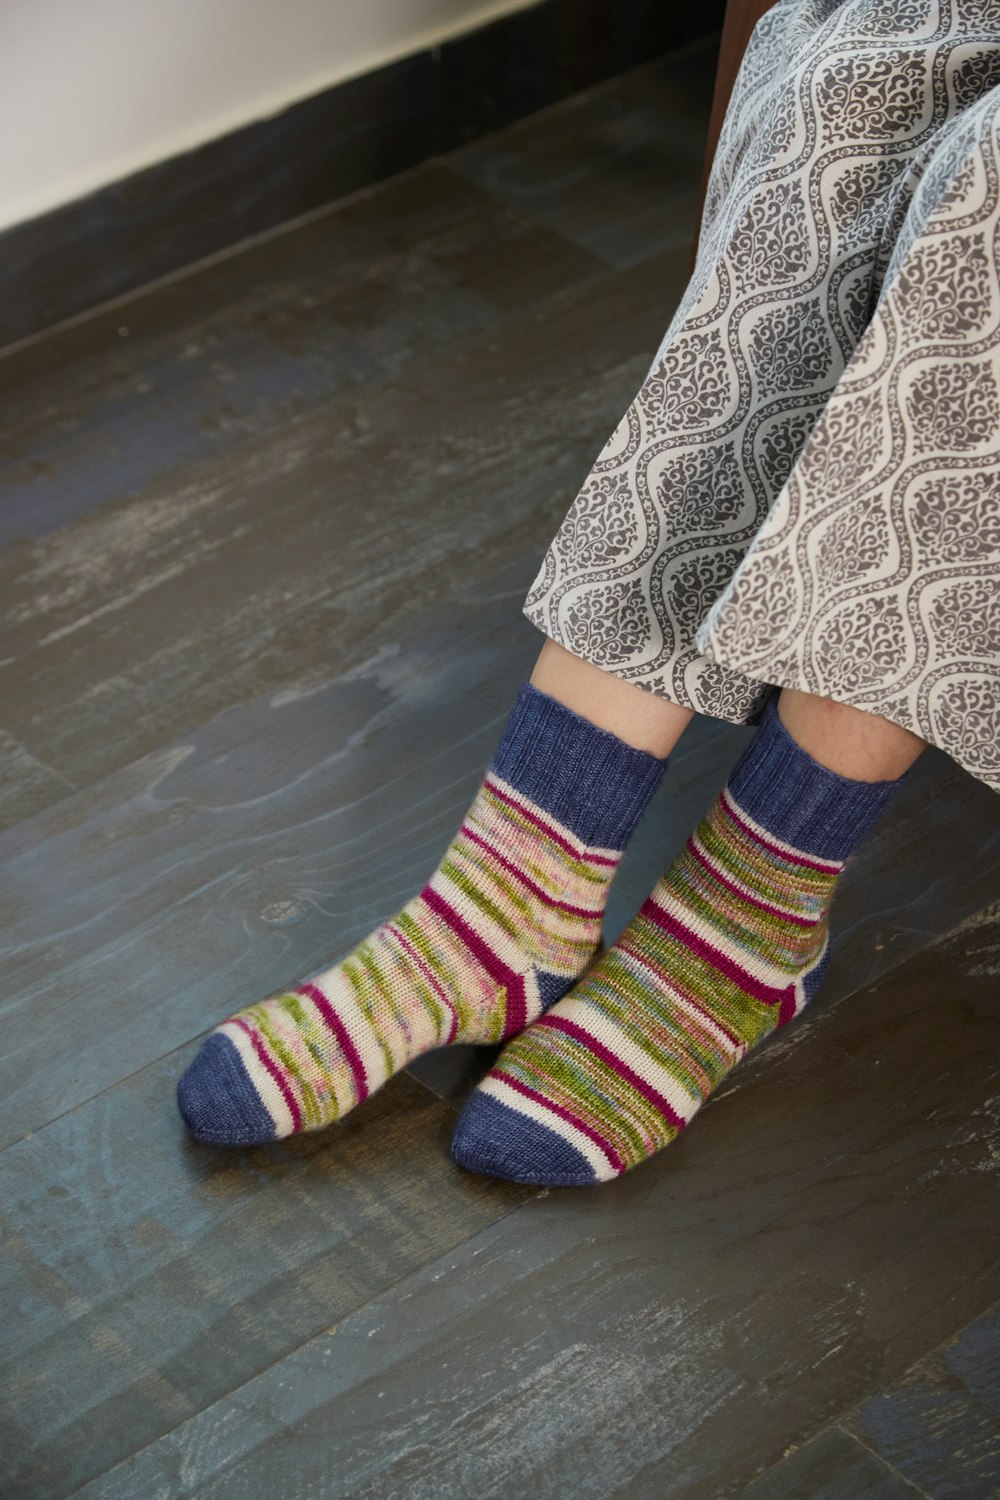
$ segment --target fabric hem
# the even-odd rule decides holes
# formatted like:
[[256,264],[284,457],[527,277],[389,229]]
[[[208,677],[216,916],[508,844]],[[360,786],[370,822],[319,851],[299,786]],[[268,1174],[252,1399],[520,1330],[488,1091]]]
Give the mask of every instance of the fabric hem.
[[[769,702],[785,688],[810,693],[814,690],[800,681],[792,680],[793,674],[782,672],[766,682],[750,676],[736,663],[719,655],[717,646],[698,644],[698,653],[696,657],[737,675],[748,683],[758,685],[763,695],[759,704],[747,717],[737,717],[703,706],[693,694],[683,699],[675,693],[666,691],[661,682],[639,681],[607,664],[598,662],[575,649],[525,608],[523,614],[540,632],[573,655],[626,682],[698,714],[743,727],[755,727],[762,721]],[[992,791],[1000,794],[1000,783],[967,764],[948,746],[937,741],[925,740],[925,744],[931,745],[944,753],[969,775]],[[850,691],[841,691],[835,686],[822,695],[861,712],[872,713],[870,708],[855,701]],[[915,735],[919,732],[898,714],[890,711],[876,715]]]
[[762,720],[769,701],[778,690],[774,684],[763,682],[721,662],[703,652],[699,652],[694,658],[712,662],[728,671],[734,671],[747,684],[758,689],[761,697],[750,713],[744,716],[729,715],[707,707],[695,699],[697,695],[681,696],[665,689],[661,682],[652,682],[635,678],[609,664],[596,661],[576,648],[524,607],[521,612],[539,632],[575,657],[628,684],[697,714],[741,727],[754,727]]
[[[815,694],[815,689],[800,682],[785,679],[793,674],[777,673],[773,687],[775,696],[785,688],[828,698],[837,703],[883,719],[923,739],[925,745],[937,749],[949,757],[959,768],[993,792],[1000,794],[1000,784],[995,777],[990,777],[973,768],[943,742],[924,738],[911,722],[906,722],[898,712],[884,711],[875,714],[870,707],[854,701],[855,696],[848,690],[840,690],[836,683],[821,694]],[[728,670],[740,671],[728,661],[723,661],[716,651],[708,650],[702,653],[706,659]]]

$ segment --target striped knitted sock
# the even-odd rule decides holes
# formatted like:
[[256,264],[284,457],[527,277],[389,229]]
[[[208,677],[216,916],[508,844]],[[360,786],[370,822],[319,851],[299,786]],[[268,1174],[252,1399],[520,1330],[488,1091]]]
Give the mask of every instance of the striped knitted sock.
[[470,1099],[456,1129],[452,1155],[470,1170],[537,1185],[580,1185],[606,1181],[632,1168],[674,1139],[717,1085],[754,1044],[799,1013],[818,988],[826,964],[828,909],[844,862],[904,781],[871,784],[851,781],[821,767],[790,738],[771,700],[762,725],[708,815],[623,935],[568,995],[507,1047]]
[[178,1107],[191,1132],[201,1140],[234,1146],[257,1143],[327,1126],[343,1116],[421,1053],[447,1043],[496,1043],[514,1035],[570,989],[598,947],[608,889],[625,844],[661,777],[665,762],[632,748],[526,684],[518,698],[489,771],[455,840],[423,891],[338,964],[297,987],[229,1017],[211,1033],[178,1085]]

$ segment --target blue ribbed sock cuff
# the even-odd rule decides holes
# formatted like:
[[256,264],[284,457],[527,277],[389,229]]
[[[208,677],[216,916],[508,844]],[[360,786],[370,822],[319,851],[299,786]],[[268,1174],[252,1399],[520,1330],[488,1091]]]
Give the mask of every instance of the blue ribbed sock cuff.
[[630,746],[610,732],[601,729],[528,683],[522,686],[492,762],[491,770],[573,831],[581,841],[593,847],[622,850],[661,780],[667,762]]
[[872,783],[851,780],[820,765],[794,741],[779,717],[776,694],[768,701],[759,729],[729,777],[728,787],[736,801],[756,821],[777,838],[821,859],[844,860],[869,832],[909,777],[909,771],[897,780]]

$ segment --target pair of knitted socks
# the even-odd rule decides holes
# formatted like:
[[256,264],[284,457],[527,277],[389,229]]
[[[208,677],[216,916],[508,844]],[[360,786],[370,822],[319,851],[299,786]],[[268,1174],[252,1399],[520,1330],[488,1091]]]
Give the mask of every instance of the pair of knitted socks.
[[798,1013],[817,989],[826,963],[829,907],[843,865],[902,783],[850,781],[818,765],[787,733],[772,699],[760,727],[707,815],[616,944],[595,961],[608,890],[624,848],[661,778],[666,763],[634,749],[528,685],[522,689],[488,773],[453,843],[422,892],[339,963],[293,989],[232,1015],[212,1032],[178,1085],[178,1104],[190,1131],[201,1140],[230,1145],[257,1143],[330,1125],[427,1049],[454,1042],[509,1043],[469,1100],[456,1129],[452,1154],[465,1168],[532,1184],[565,1185],[605,1181],[633,1168],[673,1139],[740,1058],[757,1042]]

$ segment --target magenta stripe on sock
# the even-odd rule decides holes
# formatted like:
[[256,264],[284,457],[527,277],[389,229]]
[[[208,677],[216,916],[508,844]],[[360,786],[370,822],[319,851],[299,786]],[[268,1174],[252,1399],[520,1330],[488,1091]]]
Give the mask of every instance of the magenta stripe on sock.
[[556,843],[578,860],[595,865],[616,868],[621,860],[591,853],[582,846],[574,846],[560,833],[530,808],[501,789],[487,777],[484,784],[491,794],[520,813],[544,832]]
[[609,1066],[639,1093],[671,1124],[682,1130],[687,1122],[676,1111],[667,1099],[636,1073],[619,1057],[584,1028],[569,1020],[549,1013],[539,1018],[535,1025],[539,1027],[545,1026],[559,1031],[577,1040]]
[[816,926],[818,919],[804,918],[787,912],[756,897],[726,878],[708,856],[699,850],[692,835],[686,847],[718,883],[741,900],[754,907],[800,927],[811,928]]
[[526,1006],[525,987],[522,977],[502,961],[487,943],[432,886],[428,884],[421,893],[421,897],[450,927],[479,961],[488,974],[507,989],[507,1022],[504,1035],[513,1035],[526,1025]]
[[468,823],[464,823],[461,830],[462,835],[482,848],[494,860],[547,905],[572,915],[583,918],[598,919],[603,918],[603,911],[580,908],[558,900],[553,897],[533,881],[511,861],[477,834]]
[[663,931],[674,937],[716,969],[739,984],[741,988],[763,1003],[771,1005],[780,1004],[794,986],[772,987],[757,979],[733,959],[683,924],[650,897],[639,912]]
[[346,1058],[353,1076],[357,1103],[359,1104],[368,1097],[369,1090],[364,1064],[345,1026],[322,991],[315,984],[305,984],[298,987],[298,992],[310,998],[319,1010],[324,1020],[337,1039]]
[[302,1129],[302,1116],[297,1102],[285,1079],[283,1072],[270,1056],[257,1033],[248,1023],[238,1015],[231,1019],[244,1030],[249,1037],[254,1050],[264,1067],[272,1076],[283,1096],[291,1114],[295,1132]]
[[522,1032],[527,1024],[527,1005],[525,980],[521,975],[513,973],[505,988],[506,993],[505,1012],[506,1018],[501,1040],[505,1041]]
[[516,1091],[550,1111],[585,1135],[600,1149],[616,1172],[624,1172],[625,1164],[614,1148],[583,1120],[574,1115],[552,1100],[528,1086],[499,1067],[492,1069],[492,1076],[501,1079]]
[[744,833],[759,845],[788,862],[812,869],[825,874],[834,875],[841,873],[844,864],[829,864],[811,858],[797,851],[793,852],[767,839],[748,824],[736,809],[735,805],[724,790],[720,794],[721,803],[729,817],[742,829]]
[[450,1030],[445,1045],[449,1044],[454,1040],[459,1024],[458,1013],[437,978],[402,932],[391,922],[386,928],[407,952],[429,985],[434,991],[451,1016]]

